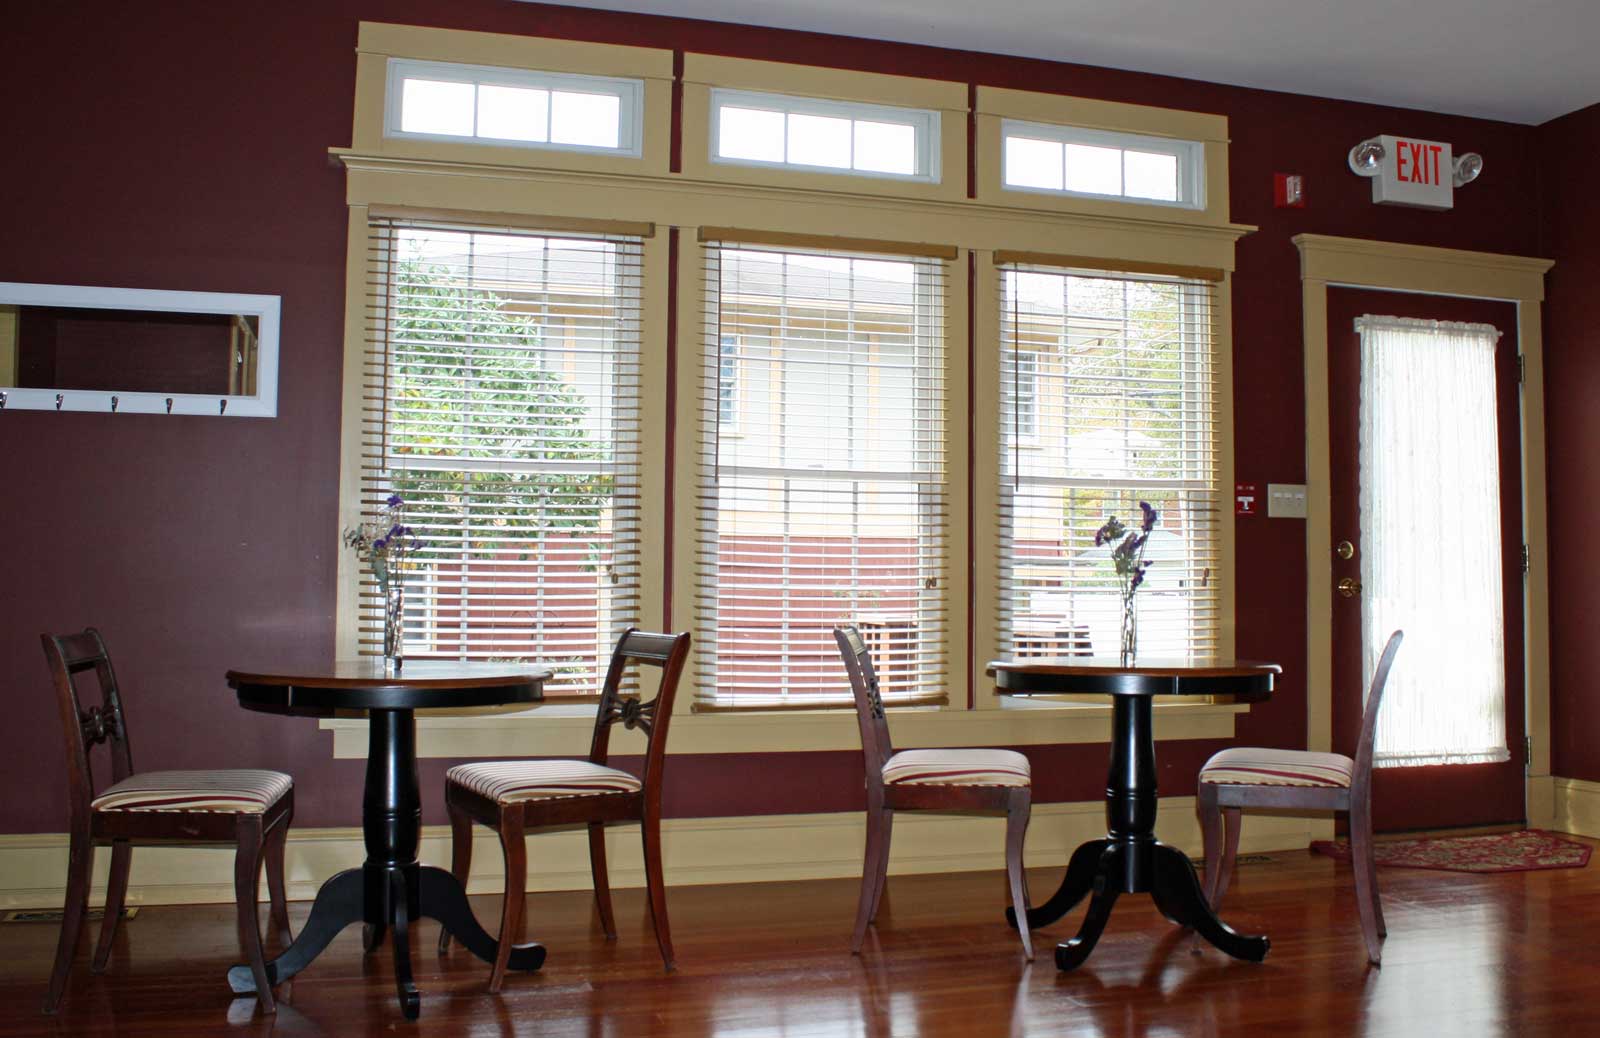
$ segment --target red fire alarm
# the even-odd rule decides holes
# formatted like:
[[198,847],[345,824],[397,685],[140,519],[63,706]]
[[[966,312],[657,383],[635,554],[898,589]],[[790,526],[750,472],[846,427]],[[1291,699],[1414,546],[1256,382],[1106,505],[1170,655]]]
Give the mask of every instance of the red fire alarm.
[[1236,509],[1236,517],[1253,516],[1258,514],[1257,503],[1257,485],[1253,483],[1236,483],[1235,491]]
[[1298,174],[1274,173],[1274,206],[1280,208],[1305,208],[1304,177]]

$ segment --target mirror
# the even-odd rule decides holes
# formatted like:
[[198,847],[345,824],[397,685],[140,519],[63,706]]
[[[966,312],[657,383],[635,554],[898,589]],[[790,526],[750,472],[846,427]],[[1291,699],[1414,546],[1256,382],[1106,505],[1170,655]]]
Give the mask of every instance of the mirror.
[[0,282],[0,412],[16,409],[271,417],[275,415],[280,301],[278,296],[111,288]]

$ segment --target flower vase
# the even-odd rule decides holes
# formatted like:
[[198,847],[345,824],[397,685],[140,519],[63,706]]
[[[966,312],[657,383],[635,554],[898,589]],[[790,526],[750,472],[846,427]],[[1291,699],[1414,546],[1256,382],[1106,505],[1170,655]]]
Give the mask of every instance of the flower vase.
[[392,674],[401,670],[404,648],[403,637],[404,603],[403,585],[397,581],[383,586],[383,658],[386,673]]
[[1136,664],[1137,648],[1137,616],[1135,595],[1132,590],[1124,592],[1122,599],[1122,608],[1120,650],[1120,662],[1122,666],[1129,667]]

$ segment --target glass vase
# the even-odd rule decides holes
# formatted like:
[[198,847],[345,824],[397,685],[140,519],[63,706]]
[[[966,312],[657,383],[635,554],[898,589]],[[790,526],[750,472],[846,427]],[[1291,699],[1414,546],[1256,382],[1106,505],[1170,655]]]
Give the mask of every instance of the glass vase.
[[1137,620],[1136,599],[1134,591],[1130,589],[1122,594],[1122,610],[1120,640],[1120,664],[1126,668],[1136,665],[1137,649]]
[[403,630],[404,614],[404,594],[403,585],[397,581],[385,585],[382,590],[383,606],[383,657],[386,673],[394,673],[401,669],[404,650]]

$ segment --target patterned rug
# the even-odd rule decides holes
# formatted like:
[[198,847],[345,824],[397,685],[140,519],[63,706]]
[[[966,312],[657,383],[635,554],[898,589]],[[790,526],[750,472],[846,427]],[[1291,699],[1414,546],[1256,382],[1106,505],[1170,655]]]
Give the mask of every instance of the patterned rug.
[[[1486,835],[1430,838],[1376,842],[1375,861],[1381,866],[1479,873],[1496,873],[1586,867],[1591,855],[1592,847],[1544,830],[1523,830]],[[1344,861],[1351,859],[1348,841],[1313,841],[1312,850]]]

